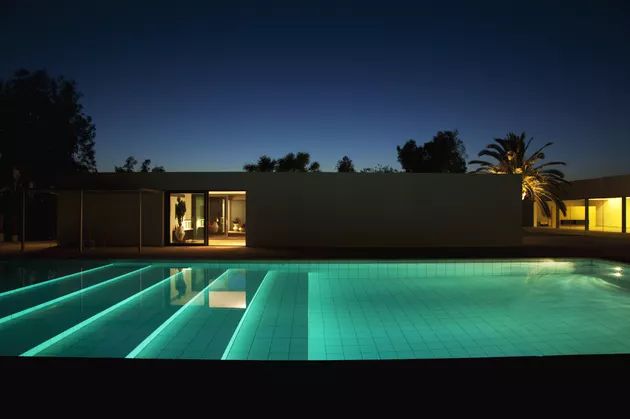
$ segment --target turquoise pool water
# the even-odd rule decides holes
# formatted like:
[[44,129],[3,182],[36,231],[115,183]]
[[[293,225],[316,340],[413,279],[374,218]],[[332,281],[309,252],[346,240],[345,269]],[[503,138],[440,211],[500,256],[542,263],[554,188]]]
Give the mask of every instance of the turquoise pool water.
[[235,261],[205,263],[182,261],[46,261],[22,266],[10,261],[0,262],[0,356],[27,356],[250,360],[328,360],[450,358],[630,353],[630,266],[598,260],[576,259],[514,260],[371,261],[275,262]]

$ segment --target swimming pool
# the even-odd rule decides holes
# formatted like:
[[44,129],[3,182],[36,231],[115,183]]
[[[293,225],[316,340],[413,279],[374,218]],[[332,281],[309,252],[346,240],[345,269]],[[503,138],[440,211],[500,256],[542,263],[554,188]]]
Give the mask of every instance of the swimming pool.
[[627,284],[630,267],[608,261],[584,259],[521,259],[511,260],[345,261],[290,262],[224,261],[220,262],[158,261],[43,261],[23,265],[10,261],[0,262],[0,356],[247,360],[329,360],[455,358],[630,353],[630,291]]

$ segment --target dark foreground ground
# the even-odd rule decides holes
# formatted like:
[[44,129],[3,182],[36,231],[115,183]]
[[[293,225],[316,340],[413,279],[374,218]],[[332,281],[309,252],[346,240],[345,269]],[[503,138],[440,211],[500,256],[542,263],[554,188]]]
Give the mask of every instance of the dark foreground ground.
[[[384,400],[394,400],[420,408],[435,401],[430,395],[446,398],[444,409],[459,408],[466,410],[474,406],[460,405],[463,401],[458,395],[475,396],[483,409],[500,407],[506,396],[519,400],[523,408],[548,400],[575,408],[581,402],[576,395],[586,393],[590,399],[600,392],[608,396],[627,391],[624,383],[630,373],[630,355],[578,356],[370,361],[217,361],[37,358],[0,357],[3,385],[10,384],[9,392],[34,388],[52,390],[76,397],[77,392],[86,392],[94,397],[94,390],[105,387],[112,396],[128,397],[150,392],[155,403],[172,404],[202,389],[210,400],[236,399],[244,406],[233,406],[240,411],[253,407],[247,404],[257,397],[274,403],[274,409],[287,409],[294,396],[310,400],[310,404],[299,407],[300,411],[320,408],[336,401],[347,401],[359,394],[357,409],[363,410]],[[571,391],[570,399],[559,398],[565,391]]]

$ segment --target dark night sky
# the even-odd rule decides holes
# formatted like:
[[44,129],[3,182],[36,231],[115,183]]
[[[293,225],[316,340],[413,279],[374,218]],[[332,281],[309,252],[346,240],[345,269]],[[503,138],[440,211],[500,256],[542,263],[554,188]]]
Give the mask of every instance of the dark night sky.
[[630,173],[630,12],[623,2],[540,2],[458,3],[443,1],[381,9],[391,1],[372,7],[365,1],[334,8],[318,5],[307,9],[258,7],[228,8],[215,3],[199,6],[176,0],[177,9],[162,2],[43,2],[4,0],[0,8],[0,77],[6,78],[18,68],[43,69],[78,81],[86,112],[93,117],[97,130],[97,159],[99,171],[110,171],[130,154],[139,160],[150,158],[170,171],[232,171],[266,153],[276,157],[291,151],[307,151],[328,171],[347,153],[359,168],[382,163],[397,167],[395,147],[410,137],[424,143],[438,130],[459,129],[470,158],[494,138],[510,131],[525,131],[539,143],[554,141],[548,158],[566,160],[569,179]]

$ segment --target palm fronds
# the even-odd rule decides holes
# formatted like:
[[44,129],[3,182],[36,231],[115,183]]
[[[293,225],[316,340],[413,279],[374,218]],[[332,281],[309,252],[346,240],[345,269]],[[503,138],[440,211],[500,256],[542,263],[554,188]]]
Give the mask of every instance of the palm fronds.
[[473,160],[468,163],[480,165],[473,173],[504,174],[522,174],[522,199],[529,199],[538,204],[547,217],[551,217],[551,211],[548,202],[554,202],[559,209],[566,215],[566,207],[559,197],[559,190],[561,186],[568,183],[564,178],[564,174],[560,170],[546,167],[566,165],[566,162],[556,161],[540,163],[545,157],[543,150],[552,145],[552,142],[548,142],[527,157],[527,151],[533,140],[531,138],[525,143],[526,134],[524,132],[519,135],[509,132],[505,138],[497,138],[494,143],[489,144],[478,153],[478,157],[487,156],[497,161]]

